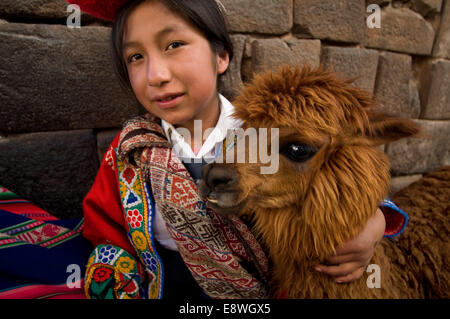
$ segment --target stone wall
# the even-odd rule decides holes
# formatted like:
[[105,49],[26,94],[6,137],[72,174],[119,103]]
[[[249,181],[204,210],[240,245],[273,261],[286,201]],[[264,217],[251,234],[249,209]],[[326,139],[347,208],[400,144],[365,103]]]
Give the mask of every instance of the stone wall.
[[[419,178],[421,174],[450,164],[450,0],[321,0],[222,0],[229,22],[235,49],[235,57],[226,76],[221,81],[221,90],[228,98],[234,98],[242,84],[250,80],[255,72],[276,68],[285,63],[297,65],[307,63],[313,66],[321,64],[347,77],[356,78],[355,85],[373,92],[384,111],[412,118],[424,128],[425,136],[419,139],[407,139],[383,147],[392,160],[393,192]],[[100,161],[106,148],[125,120],[141,112],[141,108],[132,97],[122,91],[112,71],[108,43],[110,24],[85,15],[81,17],[82,28],[67,28],[67,5],[64,0],[1,0],[0,8],[0,183],[58,216],[72,217],[81,215],[81,202],[93,182]],[[381,6],[381,28],[367,28],[366,21],[370,14],[366,10],[371,3]]]

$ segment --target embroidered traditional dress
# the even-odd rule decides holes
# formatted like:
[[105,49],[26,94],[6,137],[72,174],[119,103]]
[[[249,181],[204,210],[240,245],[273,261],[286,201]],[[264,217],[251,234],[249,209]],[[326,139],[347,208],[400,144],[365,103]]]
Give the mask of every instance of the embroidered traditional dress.
[[[157,118],[148,114],[128,122],[120,134],[114,140],[105,155],[93,186],[84,201],[85,223],[84,234],[96,247],[89,259],[87,266],[85,292],[89,298],[161,298],[163,294],[164,267],[156,249],[153,228],[156,206],[161,213],[169,231],[186,265],[199,285],[207,295],[213,298],[269,298],[269,291],[265,284],[268,273],[268,261],[262,249],[246,225],[237,217],[225,218],[207,208],[199,197],[196,185],[183,164],[173,153]],[[389,207],[383,210],[388,217],[387,233],[392,235],[405,227],[408,217],[391,202],[386,202]]]

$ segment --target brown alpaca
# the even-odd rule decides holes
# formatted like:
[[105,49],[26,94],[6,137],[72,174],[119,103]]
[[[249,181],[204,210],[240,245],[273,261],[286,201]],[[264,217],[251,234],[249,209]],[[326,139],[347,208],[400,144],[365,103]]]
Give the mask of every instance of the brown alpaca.
[[[262,163],[222,164],[214,163],[204,167],[200,193],[210,207],[224,214],[238,213],[241,217],[251,220],[252,228],[266,248],[272,263],[271,284],[273,296],[284,295],[290,298],[422,298],[430,295],[427,284],[417,279],[426,276],[431,278],[433,274],[422,274],[421,263],[430,264],[436,266],[425,271],[434,271],[437,276],[443,276],[433,295],[449,298],[447,260],[442,263],[441,252],[430,249],[420,258],[408,258],[401,246],[386,238],[376,248],[372,263],[380,266],[381,288],[369,288],[365,277],[349,284],[338,284],[329,276],[315,272],[314,267],[335,252],[335,248],[359,234],[387,194],[390,182],[389,163],[386,155],[376,146],[419,133],[419,127],[411,121],[375,113],[372,95],[351,86],[349,81],[339,79],[333,73],[318,69],[282,67],[276,74],[267,73],[254,79],[234,102],[237,117],[244,121],[243,129],[254,128],[279,128],[279,170],[274,174],[261,174]],[[447,215],[429,215],[422,225],[414,225],[417,231],[430,239],[425,242],[432,246],[434,238],[440,242],[436,247],[448,247],[448,220],[439,239],[432,226]],[[400,236],[406,243],[409,239],[407,233]]]

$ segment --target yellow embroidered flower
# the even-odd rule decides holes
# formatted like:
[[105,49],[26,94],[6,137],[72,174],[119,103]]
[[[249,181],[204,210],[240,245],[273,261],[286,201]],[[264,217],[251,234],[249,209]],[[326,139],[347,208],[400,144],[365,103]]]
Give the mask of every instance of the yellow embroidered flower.
[[136,231],[132,233],[132,240],[135,245],[137,249],[141,250],[145,250],[147,247],[147,241],[144,234],[142,232]]
[[133,271],[135,265],[135,261],[133,261],[130,257],[126,256],[124,257],[120,257],[117,262],[117,266],[116,266],[119,271],[125,273],[129,273]]

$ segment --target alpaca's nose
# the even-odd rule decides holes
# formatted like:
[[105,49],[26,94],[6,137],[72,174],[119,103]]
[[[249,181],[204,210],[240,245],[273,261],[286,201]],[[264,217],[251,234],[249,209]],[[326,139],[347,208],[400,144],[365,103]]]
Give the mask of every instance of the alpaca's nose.
[[213,164],[208,164],[203,168],[202,173],[202,177],[208,187],[212,190],[219,190],[226,186],[231,186],[237,183],[237,174],[233,171],[223,165]]
[[214,201],[218,198],[220,192],[225,192],[230,189],[234,187],[237,183],[238,179],[238,175],[234,171],[230,169],[226,166],[222,164],[211,163],[202,168],[202,180],[199,187],[200,195],[202,198]]
[[219,163],[212,163],[205,166],[202,171],[202,177],[203,177],[198,186],[200,197],[204,200],[207,207],[223,215],[236,214],[242,210],[243,201],[239,197],[240,193],[239,186],[239,181],[240,177],[234,165]]

